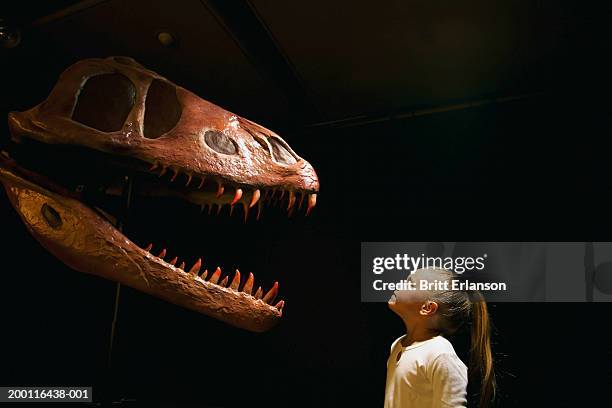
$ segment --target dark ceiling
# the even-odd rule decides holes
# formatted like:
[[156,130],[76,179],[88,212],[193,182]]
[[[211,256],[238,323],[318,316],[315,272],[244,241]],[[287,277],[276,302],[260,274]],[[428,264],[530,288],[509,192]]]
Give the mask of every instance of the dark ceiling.
[[[63,69],[77,59],[94,56],[129,55],[173,81],[226,108],[268,126],[293,129],[313,124],[365,116],[376,116],[491,98],[527,95],[557,88],[567,82],[567,56],[584,46],[576,32],[593,23],[580,17],[580,10],[557,1],[493,1],[450,2],[402,1],[366,2],[312,0],[308,2],[193,0],[118,0],[73,2],[64,0],[57,2],[22,1],[12,5],[3,17],[22,30],[22,42],[17,48],[2,51],[12,70],[13,82],[26,81],[25,74],[36,77],[43,97]],[[175,46],[165,47],[156,39],[159,31],[168,31],[177,38]],[[39,101],[24,99],[21,104],[30,105]]]

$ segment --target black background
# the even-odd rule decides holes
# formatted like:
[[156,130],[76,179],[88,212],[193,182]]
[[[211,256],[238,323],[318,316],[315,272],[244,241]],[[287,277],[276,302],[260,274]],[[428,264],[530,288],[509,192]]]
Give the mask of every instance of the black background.
[[[238,217],[209,218],[187,203],[136,198],[126,225],[127,235],[140,245],[151,241],[190,261],[200,254],[212,265],[253,271],[268,286],[277,278],[287,306],[280,326],[265,334],[247,333],[123,287],[111,372],[106,369],[115,283],[71,271],[36,244],[6,199],[0,200],[0,225],[2,230],[1,303],[2,316],[0,385],[93,385],[96,397],[128,398],[147,406],[381,406],[384,394],[385,364],[390,343],[403,332],[401,323],[384,305],[359,303],[359,241],[570,241],[610,241],[612,228],[609,160],[610,64],[606,14],[599,10],[582,10],[580,29],[558,50],[550,69],[536,78],[538,97],[411,118],[350,126],[311,127],[268,118],[266,126],[281,129],[294,150],[314,164],[323,185],[313,217],[285,218],[280,211],[268,211],[261,222],[242,225]],[[495,330],[493,338],[499,381],[499,406],[605,406],[612,383],[612,339],[609,328],[612,304],[495,304],[490,306]],[[60,55],[57,49],[23,45],[23,49],[3,50],[2,111],[27,108],[43,100],[61,70],[51,62]]]

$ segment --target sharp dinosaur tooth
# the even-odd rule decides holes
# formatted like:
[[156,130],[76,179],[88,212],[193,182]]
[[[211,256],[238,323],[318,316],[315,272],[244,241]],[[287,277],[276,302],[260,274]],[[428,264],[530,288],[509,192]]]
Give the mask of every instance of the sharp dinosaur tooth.
[[184,272],[185,268],[185,263],[184,261],[179,265],[179,269],[183,270]]
[[252,290],[254,282],[254,277],[253,273],[250,272],[246,282],[245,283],[243,287],[242,292],[246,293],[250,295],[252,292]]
[[156,161],[149,169],[149,171],[152,171],[156,169],[159,165],[158,161],[157,163]]
[[198,258],[197,260],[188,273],[197,275],[199,273],[201,266],[201,258]]
[[242,198],[243,193],[242,189],[238,188],[237,187],[235,194],[235,195],[231,203],[232,206]]
[[166,249],[164,248],[160,253],[158,256],[158,258],[163,259],[165,257],[166,253]]
[[151,243],[145,248],[144,249],[145,251],[150,252],[153,247],[153,244]]
[[167,167],[168,166],[164,165],[163,164],[162,169],[158,177],[162,177],[166,172],[167,171]]
[[218,208],[217,211],[217,215],[219,215],[221,211],[222,207],[222,204],[218,203],[220,204],[217,204]]
[[234,290],[238,291],[239,285],[240,285],[241,277],[239,270],[237,269],[229,287]]
[[193,174],[192,173],[188,173],[188,179],[185,185],[187,187],[191,183],[193,176]]
[[263,299],[264,302],[270,304],[273,302],[278,292],[278,282],[275,282],[273,286],[266,294]]
[[312,210],[312,208],[314,208],[316,204],[317,194],[315,193],[311,194],[309,194],[308,203],[308,208],[306,214],[307,216]]
[[219,285],[223,287],[227,287],[228,281],[229,281],[229,277],[226,275]]
[[170,262],[170,264],[174,266],[178,260],[178,257],[174,257]]
[[285,191],[283,188],[281,191],[281,194],[279,198],[278,198],[280,202],[283,198],[285,193]]
[[299,211],[302,207],[305,195],[304,193],[300,193],[300,198],[298,204],[298,209]]
[[263,206],[261,202],[259,202],[258,207],[257,213],[256,220],[259,220],[261,215],[262,207]]
[[208,204],[208,215],[211,215],[211,211],[212,211],[213,204]]
[[261,287],[258,287],[258,288],[254,296],[257,299],[261,299],[262,297],[263,292]]
[[232,205],[230,205],[230,210],[229,215],[232,216],[234,208],[234,206]]
[[224,191],[224,187],[219,181],[218,184],[218,188],[217,192],[216,197],[219,198],[223,195]]
[[172,169],[174,173],[170,180],[172,182],[174,182],[177,177],[179,173],[178,169],[174,168],[172,168]]
[[200,176],[201,180],[200,184],[198,185],[198,189],[202,189],[202,188],[204,185],[206,178],[204,176]]
[[221,271],[220,267],[217,267],[212,276],[209,282],[215,284],[217,284],[221,274]]
[[206,280],[206,279],[208,275],[208,270],[205,270],[200,276],[202,280]]
[[276,308],[280,311],[282,311],[282,309],[284,306],[284,300],[282,300],[278,302],[275,306],[275,308]]
[[289,193],[288,205],[287,210],[291,210],[293,207],[295,203],[296,198],[295,193],[291,190]]
[[260,199],[261,193],[259,189],[256,189],[253,193],[253,195],[251,201],[249,205],[249,208],[252,208],[258,201]]

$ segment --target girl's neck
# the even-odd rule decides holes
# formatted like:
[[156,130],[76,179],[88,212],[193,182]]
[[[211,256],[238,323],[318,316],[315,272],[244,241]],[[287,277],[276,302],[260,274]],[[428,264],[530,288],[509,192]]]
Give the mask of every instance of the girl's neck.
[[441,333],[437,330],[421,326],[408,326],[406,323],[406,335],[401,342],[404,347],[410,346],[412,343],[428,340],[440,334]]

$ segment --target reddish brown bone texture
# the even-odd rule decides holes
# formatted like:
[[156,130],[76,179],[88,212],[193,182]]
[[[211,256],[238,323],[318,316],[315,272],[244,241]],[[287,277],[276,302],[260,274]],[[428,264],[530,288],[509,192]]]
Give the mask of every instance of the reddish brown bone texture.
[[[241,185],[257,187],[279,187],[283,189],[316,193],[319,188],[318,176],[312,166],[293,151],[285,141],[272,131],[217,106],[149,70],[128,57],[111,57],[103,59],[88,59],[77,62],[64,71],[47,99],[36,107],[24,112],[10,112],[9,125],[13,139],[28,137],[47,143],[82,146],[103,152],[135,158],[152,164],[157,163],[196,175],[204,175]],[[81,90],[89,78],[104,74],[121,74],[131,81],[135,89],[135,102],[120,130],[105,132],[84,125],[71,119]],[[180,118],[172,129],[154,138],[144,137],[145,100],[150,86],[155,79],[162,81],[174,88],[181,109]],[[237,149],[237,154],[224,154],[211,149],[204,140],[207,131],[221,132],[233,141]],[[294,156],[296,162],[289,164],[276,161],[271,154],[272,149],[270,139],[281,144]],[[100,106],[102,112],[106,107]]]
[[[315,201],[320,186],[315,170],[307,161],[297,155],[282,138],[270,130],[212,104],[126,57],[81,60],[64,71],[47,99],[30,110],[9,113],[9,128],[14,141],[29,138],[48,144],[71,145],[148,162],[150,170],[159,169],[162,175],[170,168],[173,181],[180,173],[200,180],[199,189],[208,180],[218,184],[218,196],[222,195],[227,184],[235,184],[227,191],[235,191],[233,205],[245,195],[254,206],[262,192],[258,189],[290,191],[290,207],[294,204],[296,192],[309,197],[309,212]],[[32,235],[51,253],[72,268],[122,283],[180,306],[200,312],[238,327],[254,331],[264,331],[272,327],[282,315],[283,301],[275,307],[265,302],[273,302],[278,290],[277,282],[262,299],[261,287],[251,296],[254,280],[252,273],[240,292],[240,273],[229,288],[217,284],[222,274],[218,267],[207,282],[207,271],[200,277],[175,266],[177,259],[167,262],[138,247],[105,220],[71,194],[62,193],[58,188],[49,189],[33,182],[41,177],[18,169],[4,160],[0,164],[0,178],[12,203]]]
[[[199,312],[237,327],[256,332],[266,331],[275,325],[282,314],[282,310],[255,298],[249,294],[206,281],[195,274],[182,271],[134,244],[107,221],[78,200],[51,192],[16,175],[13,171],[0,166],[0,180],[4,186],[10,201],[33,236],[51,253],[71,268],[81,272],[95,275],[124,284],[177,305]],[[45,218],[44,208],[51,208],[56,222],[50,224]]]

